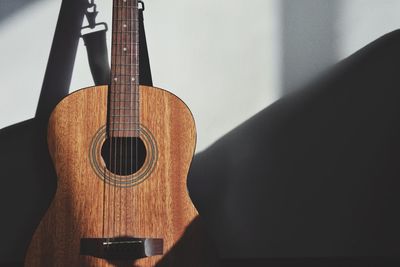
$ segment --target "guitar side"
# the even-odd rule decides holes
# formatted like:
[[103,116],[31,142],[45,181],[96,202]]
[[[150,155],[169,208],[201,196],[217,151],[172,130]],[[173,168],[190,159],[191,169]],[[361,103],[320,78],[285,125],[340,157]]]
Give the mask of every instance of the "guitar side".
[[[114,263],[89,256],[80,256],[80,238],[100,238],[106,236],[127,236],[153,238],[162,238],[164,242],[164,253],[168,252],[182,236],[186,228],[197,215],[196,211],[188,195],[186,184],[186,178],[195,147],[196,132],[193,117],[184,103],[172,94],[160,89],[150,87],[140,86],[141,105],[140,110],[140,121],[151,136],[149,143],[155,145],[153,166],[146,179],[131,187],[116,187],[104,182],[95,171],[96,160],[91,155],[96,152],[94,139],[107,123],[107,102],[108,86],[100,86],[80,90],[66,97],[56,108],[52,114],[49,122],[48,137],[49,150],[58,176],[58,185],[54,199],[34,234],[26,256],[25,266],[29,267],[42,266],[118,266]],[[129,266],[145,267],[154,266],[163,256],[154,256],[136,261]],[[98,164],[105,164],[99,160]]]

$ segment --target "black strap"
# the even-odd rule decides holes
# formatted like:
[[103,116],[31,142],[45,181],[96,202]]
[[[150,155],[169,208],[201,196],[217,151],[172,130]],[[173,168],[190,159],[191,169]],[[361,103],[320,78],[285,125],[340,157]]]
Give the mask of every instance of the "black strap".
[[102,30],[83,35],[82,37],[84,41],[87,51],[89,64],[92,75],[95,85],[104,85],[109,84],[110,69],[109,64],[107,49],[106,36],[106,30]]

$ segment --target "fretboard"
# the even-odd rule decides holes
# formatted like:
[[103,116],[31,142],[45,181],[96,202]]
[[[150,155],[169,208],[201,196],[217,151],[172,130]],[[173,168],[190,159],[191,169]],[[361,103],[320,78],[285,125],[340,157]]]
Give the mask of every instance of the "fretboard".
[[140,109],[139,80],[139,25],[138,0],[113,0],[112,50],[111,63],[111,86],[109,92],[109,121],[108,128],[110,137],[134,137],[139,135],[140,117],[139,111]]

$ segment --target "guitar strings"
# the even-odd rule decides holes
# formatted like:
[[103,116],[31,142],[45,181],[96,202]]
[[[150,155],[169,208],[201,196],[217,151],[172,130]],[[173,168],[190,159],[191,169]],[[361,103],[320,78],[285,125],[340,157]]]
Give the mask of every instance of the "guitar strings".
[[[127,176],[124,182],[129,183],[129,176],[139,169],[139,150],[138,150],[140,134],[140,113],[139,102],[140,98],[139,77],[139,22],[138,24],[139,0],[132,0],[134,5],[130,5],[124,0],[115,0],[113,8],[113,31],[112,50],[114,55],[112,59],[112,72],[115,76],[111,80],[110,96],[109,127],[108,135],[109,141],[109,171],[105,168],[103,192],[103,237],[107,236],[108,240],[117,233],[122,236],[122,213],[122,193],[125,193],[125,235],[128,235],[128,218],[130,191],[126,185],[118,181],[119,176]],[[131,102],[128,111],[130,115],[121,112],[127,109],[123,98],[122,86],[125,93],[129,89]],[[130,82],[127,82],[121,78],[125,77],[129,68]],[[133,22],[129,24],[124,22],[124,19],[115,19],[120,17]],[[129,50],[120,46],[125,43],[129,46]],[[116,117],[115,110],[118,106],[119,110]],[[128,155],[130,158],[130,167],[128,167]],[[133,147],[133,137],[135,140],[135,150]],[[117,213],[118,203],[119,201],[119,216]],[[129,58],[127,58],[125,52],[129,52]],[[121,156],[117,162],[117,155]],[[121,77],[117,76],[120,71]],[[119,61],[124,64],[118,64]],[[119,147],[120,153],[117,152]],[[119,118],[117,121],[115,117]],[[125,160],[123,157],[125,153]]]
[[[118,121],[118,134],[116,140],[116,147],[118,144],[118,139],[120,142],[120,150],[123,137],[124,132],[121,133],[121,125],[124,126],[121,120],[125,119],[123,118],[121,112],[122,108],[121,106],[124,102],[122,91],[122,87],[125,86],[125,81],[123,81],[122,76],[123,71],[121,70],[126,66],[120,66],[119,72],[120,76],[118,80],[120,84],[119,86],[118,93],[119,108],[118,113],[119,114]],[[114,155],[115,159],[115,169],[114,174],[115,176],[113,190],[113,236],[117,235],[116,234],[116,205],[117,201],[116,200],[117,174],[117,152],[118,154],[117,147]],[[118,18],[123,18],[123,10],[124,12],[123,3],[125,1],[122,1],[122,9],[121,5],[117,5]],[[118,45],[117,55],[119,54],[119,62],[121,65],[123,57],[121,50],[123,50],[122,45]],[[122,30],[118,29],[117,37],[119,41],[120,39],[120,44],[124,44]],[[119,163],[123,162],[122,161],[122,153],[120,159]],[[120,28],[123,29],[125,27]]]
[[[111,184],[113,177],[112,171],[113,169],[113,160],[112,162],[114,136],[115,126],[114,120],[112,116],[115,110],[116,103],[114,100],[116,84],[114,78],[115,77],[111,77],[111,88],[109,88],[110,92],[109,99],[110,103],[109,108],[110,106],[109,115],[109,136],[108,134],[109,142],[109,163],[108,167],[109,167],[108,177],[105,177],[105,181],[107,184],[108,197],[107,198],[107,210],[108,208],[107,217],[107,243],[109,244],[111,234],[110,229],[111,199]],[[112,50],[114,55],[112,58],[112,74],[115,74],[116,70],[116,46],[117,40],[114,40],[114,35],[113,33],[112,44]],[[112,9],[113,16],[112,20],[113,20],[112,30],[116,30],[114,29],[117,28],[118,21],[115,21],[119,14],[116,14],[115,1]],[[106,180],[107,178],[108,182]]]
[[135,97],[137,98],[135,112],[137,135],[136,139],[135,140],[136,144],[135,151],[135,169],[137,172],[139,167],[138,164],[138,143],[140,136],[140,109],[139,105],[140,97],[140,89],[139,62],[140,64],[139,55],[140,54],[139,47],[139,21],[138,23],[139,17],[139,6],[138,0],[134,0],[134,6],[136,7],[135,12],[135,16],[134,20],[135,24],[135,33],[136,39],[134,43],[135,43],[135,48],[136,52],[135,54],[136,60],[135,64],[138,64],[136,65],[135,76]]
[[[120,214],[119,219],[119,234],[121,237],[122,233],[122,191],[125,191],[123,186],[121,184],[119,188],[120,205],[119,210]],[[125,147],[125,170],[123,173],[124,176],[128,175],[126,168],[128,160],[127,158],[128,156],[128,149],[127,149],[129,138],[129,131],[125,131],[124,133],[128,133],[126,137],[124,135]],[[129,130],[130,125],[129,123],[131,119],[129,115],[128,120],[128,125],[124,125],[125,127],[124,129],[128,128]],[[125,8],[124,8],[125,14],[123,15],[125,19],[126,18],[128,17],[128,9],[125,10]],[[124,60],[124,67],[127,68],[127,59],[125,55]],[[127,34],[124,34],[125,38],[128,39],[127,36]],[[128,43],[127,42],[126,40],[122,42]],[[127,32],[129,30],[128,26],[127,28]],[[123,73],[126,74],[126,73],[127,72]]]
[[[120,146],[119,173],[120,176],[123,176],[122,170],[123,158],[122,156],[123,152],[123,144],[126,137],[125,136],[126,131],[123,131],[120,138]],[[121,209],[120,211],[121,203],[121,184],[119,184],[118,188],[115,188],[115,190],[119,191],[119,217],[118,222],[120,222],[121,214]],[[124,121],[120,124],[120,129],[124,130],[126,126],[125,123],[125,110],[123,110],[122,114],[124,114],[120,117],[120,121]],[[120,47],[120,62],[125,65],[126,64],[125,60],[127,59],[121,54],[123,54],[121,50],[125,51],[126,50]],[[122,14],[120,18],[125,18],[125,14],[124,13],[125,9],[124,2],[126,1],[123,1],[121,10],[120,10]],[[124,90],[120,89],[120,90],[122,101],[125,101],[124,94],[126,90],[126,85],[124,85]],[[120,34],[121,36],[121,43],[126,43],[125,39],[124,41],[124,36],[127,36],[123,33],[122,29]],[[126,72],[121,72],[121,83],[126,84],[126,80],[122,78],[125,73]],[[122,108],[120,108],[120,116]],[[120,226],[120,223],[117,225]],[[126,68],[126,66],[123,67]],[[121,101],[120,104],[121,106]]]
[[[131,168],[130,173],[133,173],[134,169],[133,168],[133,157],[132,153],[133,149],[133,142],[134,134],[132,134],[130,145],[130,166]],[[126,216],[125,217],[125,235],[128,236],[128,213],[129,207],[127,199],[126,201],[126,205],[125,212]],[[132,55],[132,49],[131,49],[129,61],[129,74],[132,75],[132,68],[134,63],[132,60],[133,56]],[[130,112],[131,115],[134,116],[134,111],[133,113],[134,105],[134,101],[132,91],[131,94],[132,106]],[[130,15],[128,18],[129,21],[132,22],[133,16],[133,9],[130,9]],[[133,36],[131,31],[130,39],[129,37],[130,48],[132,48]],[[134,129],[134,124],[135,120],[132,116],[131,120],[132,119],[130,126],[133,130]],[[130,191],[128,192],[129,189],[127,187],[126,192],[126,199],[128,198],[127,196]]]
[[[113,167],[112,176],[113,174],[113,183],[110,184],[110,187],[112,187],[113,196],[112,197],[112,231],[111,236],[114,237],[115,231],[115,185],[117,177],[116,175],[117,169],[117,155],[118,137],[120,133],[120,117],[116,117],[116,121],[118,122],[118,127],[113,127],[117,134],[114,135],[113,140],[114,153],[113,162],[114,162]],[[115,87],[114,97],[117,101],[118,105],[118,114],[120,114],[120,106],[121,106],[119,89],[120,77],[118,77],[119,68],[121,68],[118,63],[118,49],[120,49],[120,37],[117,32],[116,37],[116,51],[115,58],[116,62],[115,79],[116,86]],[[118,0],[117,0],[116,15],[117,19],[121,18],[120,17],[120,11],[118,7]],[[119,31],[118,28],[119,26],[117,21],[117,26],[116,30]],[[115,121],[115,116],[114,119]]]

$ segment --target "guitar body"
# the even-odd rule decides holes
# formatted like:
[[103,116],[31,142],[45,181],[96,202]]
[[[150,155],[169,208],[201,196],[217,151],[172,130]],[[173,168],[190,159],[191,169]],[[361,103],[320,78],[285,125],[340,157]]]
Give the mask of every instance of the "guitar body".
[[155,266],[163,256],[153,256],[122,264],[91,256],[80,255],[81,238],[127,237],[163,238],[164,254],[168,252],[182,236],[186,228],[198,214],[189,198],[186,185],[186,177],[195,148],[196,135],[194,121],[190,112],[186,105],[174,95],[163,90],[150,87],[140,86],[140,122],[143,127],[143,142],[146,147],[147,155],[141,169],[131,177],[128,186],[116,186],[117,182],[102,180],[99,170],[106,169],[100,154],[105,135],[105,126],[107,122],[107,102],[108,86],[100,86],[80,90],[66,97],[54,110],[49,121],[48,136],[49,149],[58,177],[58,185],[54,199],[36,231],[27,252],[25,266],[29,267],[66,266],[70,267],[87,266],[135,266],[140,267]]

